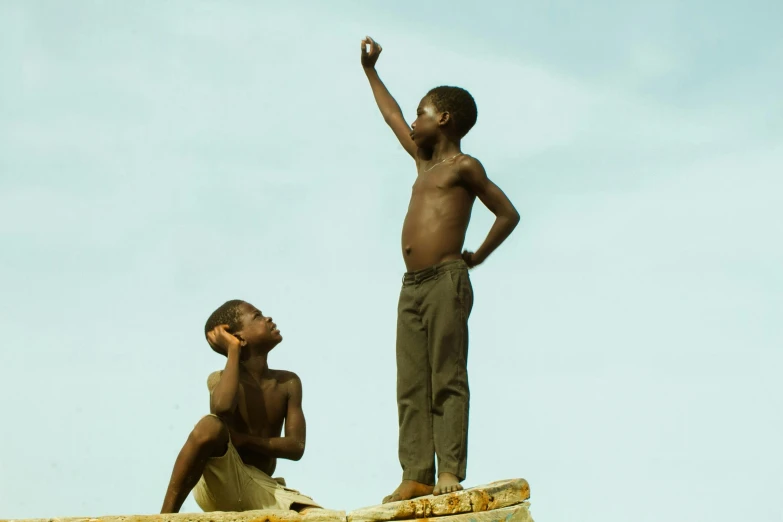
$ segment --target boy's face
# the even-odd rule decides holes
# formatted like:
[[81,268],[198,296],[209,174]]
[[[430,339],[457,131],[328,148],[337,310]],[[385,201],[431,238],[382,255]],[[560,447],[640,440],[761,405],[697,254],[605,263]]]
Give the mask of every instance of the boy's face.
[[440,113],[427,95],[421,101],[417,109],[417,117],[411,126],[412,130],[411,137],[418,147],[427,147],[432,145],[440,132],[440,127],[448,120],[448,113]]
[[271,317],[266,317],[255,307],[248,303],[244,303],[240,305],[241,311],[241,315],[240,319],[242,326],[235,334],[246,341],[247,346],[264,348],[270,350],[283,340],[282,336],[275,323],[273,322]]

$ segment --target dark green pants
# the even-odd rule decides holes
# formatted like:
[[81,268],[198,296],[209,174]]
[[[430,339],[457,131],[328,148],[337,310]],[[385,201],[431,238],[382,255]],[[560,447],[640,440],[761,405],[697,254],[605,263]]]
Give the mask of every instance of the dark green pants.
[[437,455],[437,473],[449,472],[464,480],[466,474],[469,397],[467,368],[468,346],[468,320],[473,304],[473,294],[466,264],[461,260],[439,264],[430,268],[405,274],[398,305],[396,357],[397,363],[397,394],[399,421],[399,457],[403,470],[403,478],[429,484],[435,484],[435,468],[434,455]]

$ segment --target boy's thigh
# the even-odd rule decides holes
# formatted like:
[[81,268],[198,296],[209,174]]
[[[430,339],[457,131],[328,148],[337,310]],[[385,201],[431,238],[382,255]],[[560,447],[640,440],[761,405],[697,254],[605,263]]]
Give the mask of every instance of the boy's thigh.
[[399,376],[404,380],[414,377],[411,373],[417,373],[425,370],[427,366],[427,345],[428,339],[427,332],[422,320],[421,312],[416,302],[416,290],[413,285],[402,286],[398,307],[396,339],[396,352],[398,371]]
[[233,445],[229,444],[228,452],[222,457],[209,459],[202,476],[193,492],[195,500],[205,512],[221,511],[276,510],[288,510],[293,503],[305,506],[320,507],[313,499],[284,485],[284,481],[271,478],[259,470],[246,466]]
[[[223,456],[209,459],[201,477],[193,492],[194,497],[197,503],[205,512],[218,511],[241,511],[249,508],[245,507],[249,502],[254,503],[259,500],[252,482],[238,453],[233,445],[229,442],[227,451]],[[270,503],[274,504],[274,495],[267,495],[272,498]]]
[[416,287],[412,285],[403,285],[400,291],[397,310],[397,335],[407,341],[411,338],[415,339],[422,336],[426,339],[426,330],[422,327],[421,312],[416,300]]
[[473,291],[467,269],[451,269],[440,274],[433,280],[424,300],[426,312],[426,321],[430,327],[430,332],[441,329],[447,331],[453,328],[465,328],[473,306]]
[[466,270],[456,269],[442,272],[434,281],[425,298],[426,310],[425,322],[428,328],[428,341],[430,364],[434,373],[454,370],[467,364],[468,336],[468,320],[472,307],[473,298],[471,285]]

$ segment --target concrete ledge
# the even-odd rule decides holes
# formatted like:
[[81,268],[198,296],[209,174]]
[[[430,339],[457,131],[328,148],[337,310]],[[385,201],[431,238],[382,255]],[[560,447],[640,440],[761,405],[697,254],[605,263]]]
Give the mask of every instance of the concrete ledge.
[[500,481],[444,495],[422,497],[410,500],[385,504],[359,509],[348,513],[346,522],[382,522],[437,517],[467,513],[485,512],[511,506],[522,503],[530,498],[530,489],[527,481],[521,478]]
[[528,501],[514,506],[487,511],[479,512],[466,513],[454,515],[437,517],[416,519],[416,522],[534,522],[530,514]]
[[530,487],[525,479],[513,479],[495,482],[440,496],[428,496],[410,500],[367,507],[350,512],[320,509],[313,509],[302,515],[294,511],[266,510],[238,512],[182,513],[176,514],[132,515],[89,517],[50,518],[15,520],[0,520],[0,522],[385,522],[406,521],[425,522],[533,522],[529,509]]
[[321,510],[313,510],[303,515],[293,511],[271,510],[258,510],[256,511],[233,512],[183,513],[174,514],[102,516],[93,518],[81,517],[37,519],[13,520],[0,520],[0,522],[345,522],[347,514],[343,511]]

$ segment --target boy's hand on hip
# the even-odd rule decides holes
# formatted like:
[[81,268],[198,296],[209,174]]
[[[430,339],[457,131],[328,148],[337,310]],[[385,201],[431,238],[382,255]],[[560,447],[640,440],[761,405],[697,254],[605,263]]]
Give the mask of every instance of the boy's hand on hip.
[[211,347],[221,349],[227,353],[230,351],[235,350],[239,351],[241,348],[241,344],[238,338],[227,331],[228,325],[219,325],[207,333],[207,340]]
[[467,264],[468,268],[472,268],[481,264],[483,260],[473,252],[465,250],[462,254],[462,258],[465,262]]
[[[374,41],[371,37],[367,36],[362,40],[361,45],[362,52],[361,59],[362,66],[367,69],[374,68],[379,56],[382,51],[382,47],[378,42]],[[369,45],[369,52],[367,48]]]

